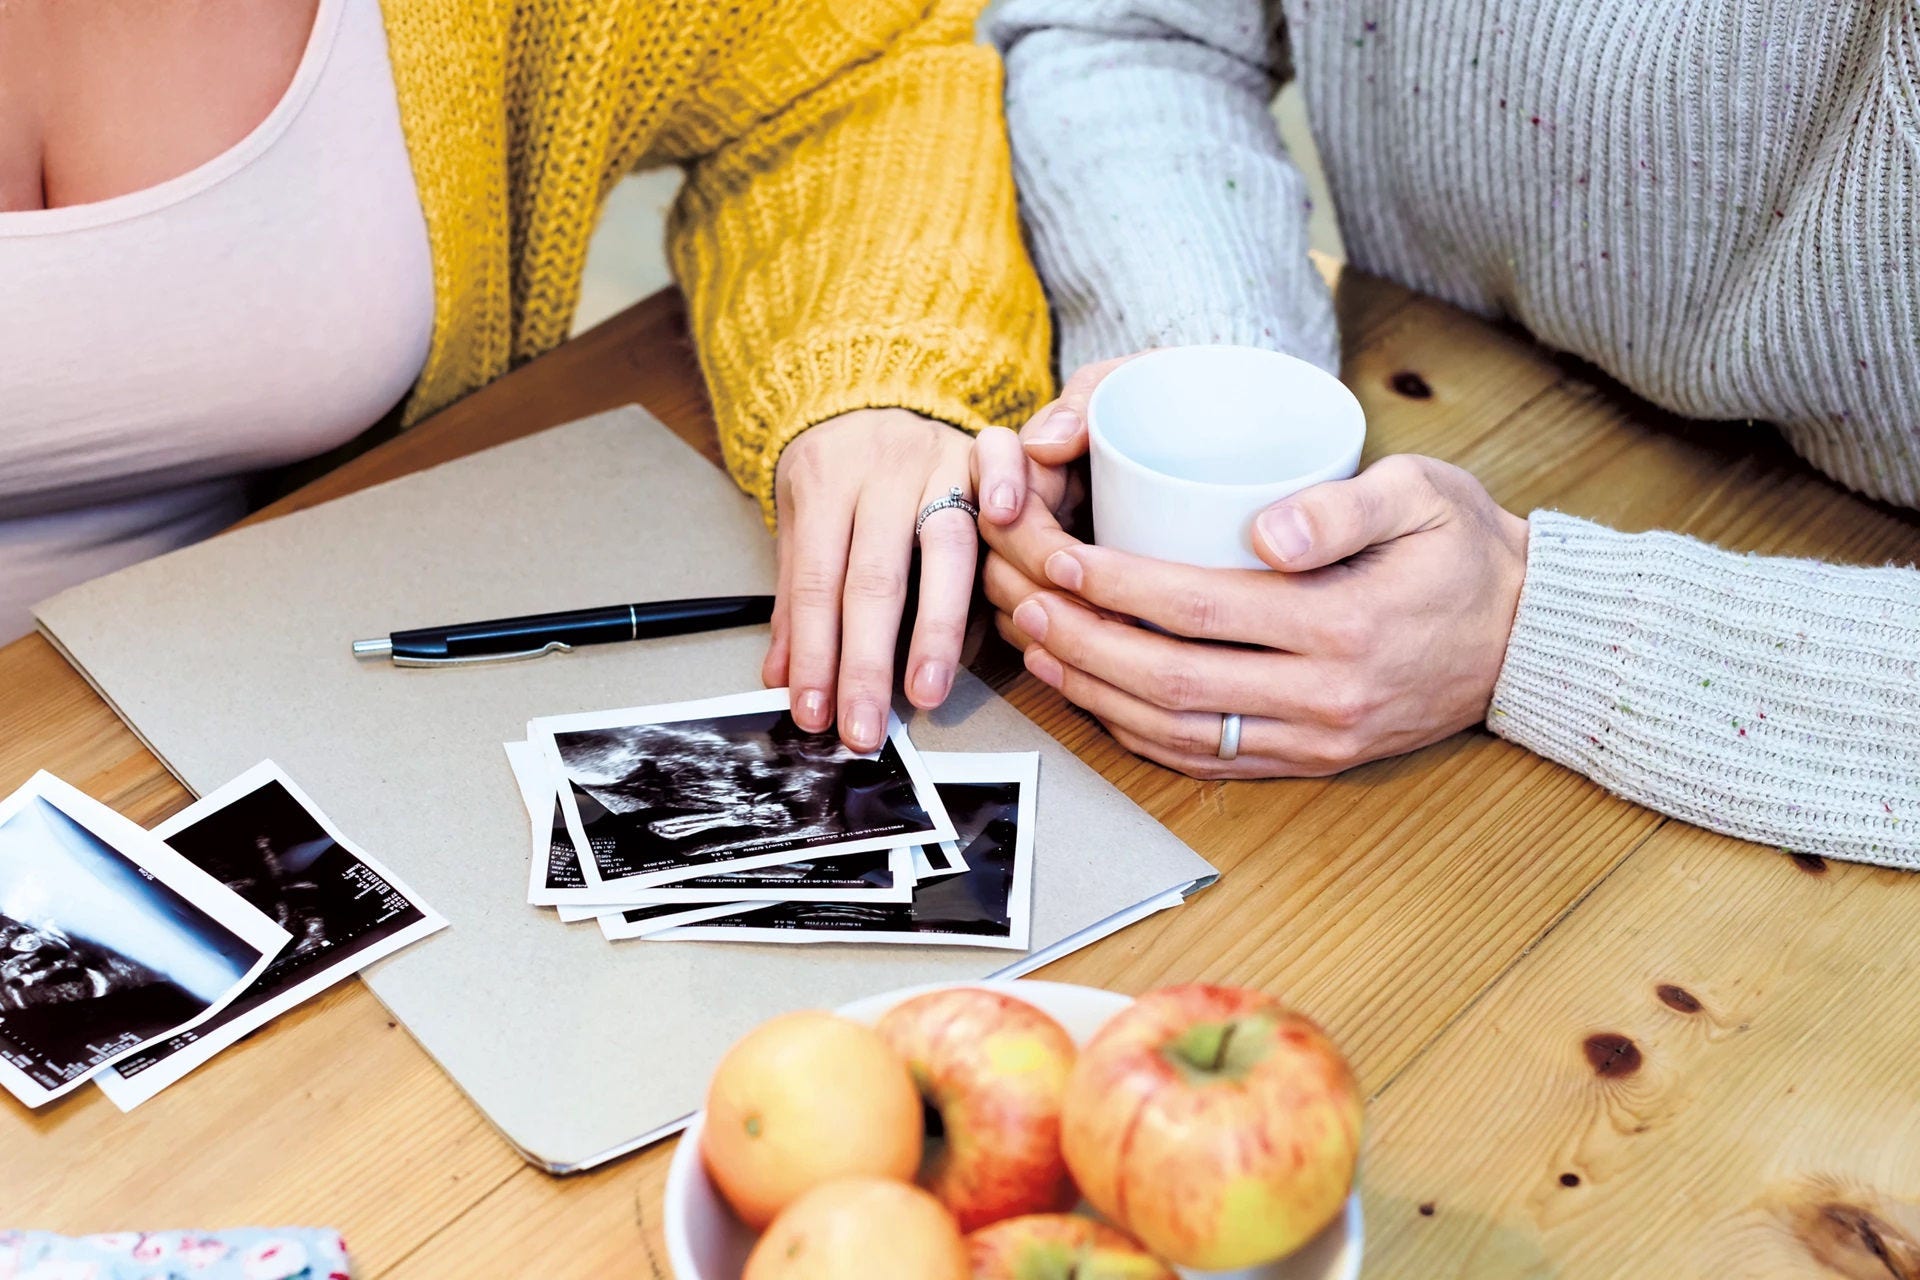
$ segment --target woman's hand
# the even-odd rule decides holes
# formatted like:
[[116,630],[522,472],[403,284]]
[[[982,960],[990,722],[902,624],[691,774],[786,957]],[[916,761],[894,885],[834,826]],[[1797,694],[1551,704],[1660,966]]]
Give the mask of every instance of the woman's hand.
[[[768,686],[790,685],[794,719],[803,729],[822,733],[837,721],[844,743],[861,753],[879,749],[892,704],[893,662],[907,594],[917,515],[956,485],[970,494],[968,434],[902,409],[852,411],[816,424],[787,445],[776,468],[778,583],[771,642],[761,673]],[[908,696],[919,708],[937,707],[948,694],[959,662],[975,575],[978,540],[974,521],[963,511],[951,509],[930,516],[920,537],[919,599],[904,681]]]
[[[1194,569],[1083,544],[1064,533],[1042,503],[1025,503],[1011,522],[982,524],[991,547],[985,584],[1003,636],[1025,651],[1028,670],[1101,720],[1125,747],[1161,763],[1199,777],[1322,776],[1436,741],[1484,719],[1504,657],[1525,571],[1528,523],[1498,507],[1471,474],[1429,458],[1398,456],[1381,460],[1355,479],[1321,484],[1273,505],[1256,520],[1256,551],[1279,572]],[[1243,715],[1239,755],[1231,763],[1218,758],[1223,713]],[[1131,625],[1133,617],[1156,624],[1171,635]]]

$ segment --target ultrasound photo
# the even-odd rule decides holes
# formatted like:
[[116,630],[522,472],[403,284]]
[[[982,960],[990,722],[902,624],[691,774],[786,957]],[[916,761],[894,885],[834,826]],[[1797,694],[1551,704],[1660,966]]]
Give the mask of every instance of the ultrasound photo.
[[928,754],[923,758],[958,831],[957,841],[967,868],[964,872],[917,885],[910,904],[782,903],[692,926],[655,931],[644,935],[654,940],[797,942],[870,942],[1001,947],[1024,950],[1028,947],[1033,837],[1031,818],[1037,786],[1037,754]]
[[0,1081],[31,1107],[57,1097],[113,1061],[220,1011],[288,942],[287,934],[242,900],[179,858],[158,839],[48,774],[40,774],[0,805]]
[[604,936],[612,942],[644,937],[668,929],[693,925],[739,914],[763,910],[779,904],[761,902],[741,902],[700,906],[686,906],[670,904],[654,905],[603,912],[597,918]]
[[909,901],[915,878],[914,856],[906,849],[883,850],[695,877],[650,889],[634,889],[618,886],[587,889],[557,794],[541,795],[549,785],[543,757],[528,743],[504,744],[530,816],[544,803],[548,816],[545,824],[535,820],[529,903],[558,906],[563,922],[599,917],[618,905],[711,904],[741,901],[822,900]]
[[853,854],[816,861],[803,861],[705,876],[633,892],[633,905],[680,904],[756,901],[817,900],[880,902],[909,902],[915,884],[912,851],[904,848]]
[[964,872],[968,868],[956,841],[948,841],[917,847],[914,851],[914,873],[917,882]]
[[581,867],[587,887],[650,888],[703,876],[953,839],[954,831],[897,716],[891,719],[889,738],[878,752],[863,757],[846,749],[834,734],[807,734],[792,721],[784,689],[699,702],[534,721],[528,730],[566,782],[561,801],[572,842],[591,853]]
[[292,941],[252,983],[221,1012],[192,1029],[121,1060],[97,1078],[100,1086],[125,1111],[274,1017],[372,962],[444,926],[439,916],[418,900],[387,870],[336,832],[278,767],[266,761],[154,830],[177,852],[264,912],[291,935]]

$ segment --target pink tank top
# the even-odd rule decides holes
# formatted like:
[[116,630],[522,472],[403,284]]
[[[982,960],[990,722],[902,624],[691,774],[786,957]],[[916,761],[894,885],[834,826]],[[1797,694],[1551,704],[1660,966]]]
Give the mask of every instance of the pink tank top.
[[124,197],[57,209],[0,212],[0,643],[32,629],[29,605],[66,587],[206,536],[244,514],[250,475],[324,452],[377,423],[407,393],[425,365],[435,300],[426,229],[401,129],[378,0],[321,0],[308,46],[284,98],[264,121],[236,146],[183,176]]

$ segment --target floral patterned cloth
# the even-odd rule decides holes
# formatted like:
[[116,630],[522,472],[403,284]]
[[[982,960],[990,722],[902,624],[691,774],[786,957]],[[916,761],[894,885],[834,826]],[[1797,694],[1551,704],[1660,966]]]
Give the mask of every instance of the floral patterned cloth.
[[211,1233],[188,1231],[114,1233],[75,1238],[40,1232],[0,1231],[0,1280],[351,1280],[344,1240],[332,1229],[289,1229],[242,1229]]

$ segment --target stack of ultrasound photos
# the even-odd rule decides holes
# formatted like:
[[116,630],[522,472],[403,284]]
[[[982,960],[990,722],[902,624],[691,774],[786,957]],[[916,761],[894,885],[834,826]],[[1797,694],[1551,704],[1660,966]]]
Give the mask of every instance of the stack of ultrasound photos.
[[852,752],[835,735],[804,732],[790,717],[788,691],[780,689],[677,704],[544,718],[529,723],[527,742],[505,744],[531,822],[528,902],[557,909],[563,922],[596,920],[607,939],[883,943],[1028,949],[1037,754],[921,754],[895,716],[883,747],[867,756]]

